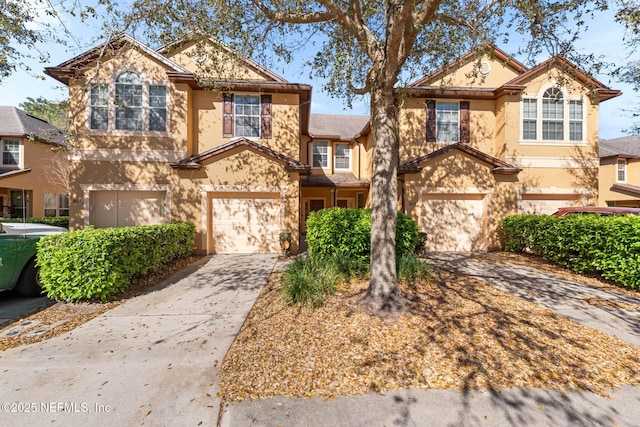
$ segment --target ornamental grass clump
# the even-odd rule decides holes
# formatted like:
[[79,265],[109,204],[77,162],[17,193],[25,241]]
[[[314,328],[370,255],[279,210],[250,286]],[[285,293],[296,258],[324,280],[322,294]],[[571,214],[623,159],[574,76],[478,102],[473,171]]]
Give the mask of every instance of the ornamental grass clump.
[[345,280],[345,276],[340,272],[334,259],[328,258],[299,257],[286,269],[283,275],[283,293],[287,301],[291,304],[307,304],[314,308],[322,306],[328,297],[335,294],[337,288],[341,282]]

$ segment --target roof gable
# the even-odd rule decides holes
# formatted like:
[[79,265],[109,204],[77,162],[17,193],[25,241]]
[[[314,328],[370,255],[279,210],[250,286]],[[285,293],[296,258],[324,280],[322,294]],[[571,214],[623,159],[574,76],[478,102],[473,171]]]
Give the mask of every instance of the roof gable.
[[189,71],[183,67],[127,34],[121,34],[113,39],[109,39],[104,43],[62,63],[54,67],[48,67],[44,69],[46,74],[65,84],[69,85],[69,79],[75,75],[77,71],[84,68],[90,64],[103,57],[110,52],[127,47],[133,48],[138,50],[147,56],[162,64],[171,72],[185,73]]
[[309,166],[292,158],[246,138],[242,137],[233,140],[227,143],[180,161],[171,165],[174,169],[197,170],[201,168],[204,162],[210,161],[214,161],[219,157],[237,148],[246,148],[256,152],[266,157],[283,164],[286,170],[290,171],[294,171],[302,173],[309,173]]
[[[482,46],[477,50],[471,51],[432,73],[410,84],[411,88],[430,86],[485,87],[499,87],[512,78],[527,71],[527,67],[494,45],[487,44]],[[483,80],[482,75],[477,69],[479,62],[483,60],[489,64],[490,70]],[[464,75],[470,73],[479,74],[475,79],[470,79]],[[502,71],[496,76],[497,71]]]
[[489,155],[466,144],[458,143],[448,145],[440,149],[426,155],[417,158],[400,165],[399,170],[399,174],[410,173],[417,173],[421,171],[424,163],[442,156],[454,150],[459,151],[485,164],[491,168],[491,172],[498,175],[514,175],[519,173],[521,169],[514,166],[499,159]]

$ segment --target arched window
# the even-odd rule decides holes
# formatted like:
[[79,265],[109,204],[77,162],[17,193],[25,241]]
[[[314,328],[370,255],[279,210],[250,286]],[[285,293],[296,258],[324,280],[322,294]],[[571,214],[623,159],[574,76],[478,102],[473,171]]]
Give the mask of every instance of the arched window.
[[548,88],[537,97],[527,97],[522,99],[522,139],[526,141],[546,141],[583,142],[584,112],[582,99],[577,97],[569,97],[561,88],[553,86]]
[[115,88],[115,103],[116,107],[115,126],[116,130],[131,130],[136,131],[143,130],[143,89],[142,80],[138,74],[134,72],[128,71],[120,74],[116,79]]
[[564,105],[562,92],[556,86],[545,90],[542,100],[542,134],[544,140],[564,140]]

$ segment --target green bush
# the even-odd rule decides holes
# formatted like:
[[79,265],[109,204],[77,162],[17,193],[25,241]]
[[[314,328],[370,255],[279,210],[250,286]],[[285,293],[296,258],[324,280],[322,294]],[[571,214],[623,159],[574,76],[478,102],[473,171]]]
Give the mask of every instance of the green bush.
[[[356,209],[330,208],[310,213],[306,224],[307,232],[306,239],[311,256],[329,257],[339,254],[357,263],[370,264],[371,214],[371,209]],[[414,253],[419,243],[419,228],[416,222],[408,216],[398,212],[396,232],[396,253],[398,258],[407,253]]]
[[635,289],[640,288],[640,217],[634,215],[620,216],[572,215],[561,217],[538,215],[517,215],[503,219],[501,226],[505,250],[515,252],[530,252],[541,256],[550,261],[580,273],[598,273],[603,277],[617,282],[627,287]]
[[430,278],[431,271],[428,265],[414,254],[404,253],[397,261],[397,271],[398,279],[402,282],[410,282],[416,280],[425,280]]
[[108,300],[128,287],[134,278],[154,271],[174,259],[187,256],[193,251],[195,240],[195,225],[186,223],[175,223],[149,226],[96,229],[91,227],[73,232],[46,236],[38,241],[37,264],[40,268],[40,276],[44,291],[48,297],[56,300],[73,301],[93,299]]
[[69,216],[60,216],[58,217],[48,217],[32,218],[0,218],[0,222],[15,223],[24,223],[22,222],[31,223],[38,223],[67,228],[69,228]]
[[290,304],[307,304],[315,308],[323,305],[327,298],[335,293],[337,287],[345,278],[340,272],[334,258],[298,257],[288,267],[283,274],[283,293]]

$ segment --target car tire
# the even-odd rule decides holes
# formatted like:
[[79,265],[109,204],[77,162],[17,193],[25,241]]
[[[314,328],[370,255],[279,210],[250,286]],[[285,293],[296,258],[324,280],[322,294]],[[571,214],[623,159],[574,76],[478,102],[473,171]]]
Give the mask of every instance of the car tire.
[[42,296],[42,290],[36,265],[34,259],[31,259],[24,268],[18,281],[14,289],[19,295],[27,297],[35,297]]

